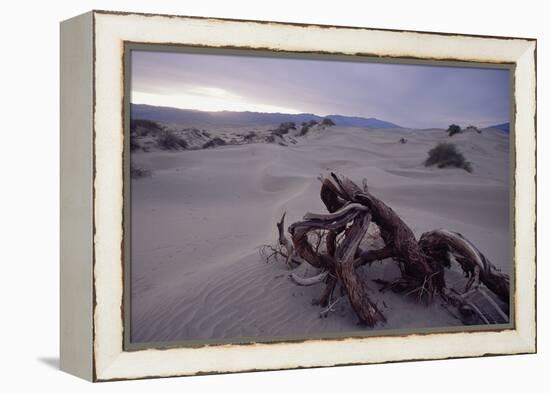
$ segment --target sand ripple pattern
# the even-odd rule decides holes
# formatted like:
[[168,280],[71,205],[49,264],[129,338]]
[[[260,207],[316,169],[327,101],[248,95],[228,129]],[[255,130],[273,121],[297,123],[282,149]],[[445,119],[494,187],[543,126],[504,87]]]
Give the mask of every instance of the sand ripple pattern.
[[[288,270],[282,265],[264,263],[258,256],[258,246],[275,241],[275,222],[285,210],[289,222],[297,220],[307,211],[322,212],[317,176],[328,171],[341,172],[354,179],[368,178],[372,192],[389,203],[409,224],[417,236],[425,231],[442,227],[460,232],[482,246],[484,253],[505,272],[510,271],[509,194],[509,174],[508,137],[497,131],[457,135],[453,140],[471,163],[475,171],[471,174],[459,169],[426,168],[422,165],[428,150],[448,137],[443,130],[377,130],[331,127],[329,132],[286,147],[269,144],[252,144],[194,151],[138,153],[134,158],[139,165],[153,170],[153,177],[133,182],[132,190],[132,341],[148,342],[318,335],[362,330],[348,304],[342,301],[328,318],[319,318],[319,308],[310,304],[321,292],[321,287],[299,288],[288,280]],[[429,309],[391,293],[380,294],[370,279],[378,277],[390,279],[399,275],[393,265],[380,263],[364,269],[362,273],[389,322],[379,329],[401,329],[413,327],[448,326],[458,323],[436,305]],[[409,139],[405,145],[398,142],[401,136]]]

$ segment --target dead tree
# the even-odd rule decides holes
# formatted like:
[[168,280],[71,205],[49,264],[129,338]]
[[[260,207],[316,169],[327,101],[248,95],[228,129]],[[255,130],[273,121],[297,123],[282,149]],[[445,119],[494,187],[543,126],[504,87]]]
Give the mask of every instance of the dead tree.
[[272,260],[277,260],[282,258],[289,269],[291,269],[301,263],[301,259],[296,255],[293,244],[289,241],[285,235],[284,225],[286,213],[281,218],[281,220],[276,224],[278,232],[278,238],[277,245],[274,247],[270,245],[263,245],[260,249],[260,254],[264,260],[269,263]]
[[382,249],[374,250],[367,250],[360,252],[354,262],[356,267],[376,261],[388,258],[392,258],[398,262],[402,275],[400,281],[391,284],[393,288],[401,287],[405,289],[410,288],[419,289],[419,299],[425,294],[430,294],[441,288],[444,282],[442,278],[443,270],[436,265],[431,266],[415,238],[413,232],[403,220],[388,206],[369,192],[366,181],[363,182],[363,188],[359,188],[356,184],[349,179],[331,174],[332,180],[324,178],[321,193],[323,201],[330,201],[332,208],[336,206],[336,201],[342,206],[351,203],[358,204],[368,209],[372,215],[372,221],[379,227],[382,240],[385,245]]
[[[357,275],[354,260],[360,243],[367,231],[371,220],[371,215],[368,209],[358,204],[351,204],[344,207],[337,212],[324,215],[320,214],[306,214],[303,221],[296,222],[289,227],[289,232],[298,255],[311,265],[321,270],[331,277],[320,303],[324,306],[328,306],[334,289],[337,280],[345,290],[352,306],[360,321],[370,326],[374,326],[379,321],[385,321],[384,317],[375,304],[369,299],[364,282]],[[326,253],[316,253],[308,239],[308,233],[319,229],[328,230],[333,233],[340,230],[346,232],[346,236],[338,246],[336,242],[336,237],[332,236],[331,245],[327,245],[327,249],[334,250]],[[318,281],[310,284],[321,282],[323,278],[319,277]],[[345,227],[350,223],[350,227]]]
[[[473,285],[476,289],[483,285],[507,305],[510,301],[509,278],[498,270],[470,241],[460,234],[444,230],[437,230],[424,233],[417,242],[411,229],[390,207],[370,193],[365,179],[361,188],[348,178],[331,173],[331,178],[321,178],[322,184],[320,196],[329,214],[306,214],[301,221],[292,224],[288,229],[291,241],[284,234],[284,215],[277,225],[279,236],[278,244],[286,250],[287,261],[306,262],[320,271],[318,275],[306,278],[291,274],[293,281],[300,285],[327,284],[318,303],[329,310],[335,289],[340,284],[360,322],[370,326],[385,321],[385,317],[368,295],[366,286],[356,270],[362,266],[387,259],[397,262],[402,276],[394,282],[384,282],[384,289],[415,294],[418,300],[431,301],[437,294],[447,304],[457,308],[462,313],[476,314],[484,323],[491,323],[467,298]],[[462,293],[450,290],[445,281],[445,268],[449,268],[452,260],[456,261],[469,279]],[[378,249],[361,249],[360,245],[371,223],[378,225],[384,246]],[[321,251],[318,244],[314,247],[307,236],[314,231],[323,232],[325,246]]]

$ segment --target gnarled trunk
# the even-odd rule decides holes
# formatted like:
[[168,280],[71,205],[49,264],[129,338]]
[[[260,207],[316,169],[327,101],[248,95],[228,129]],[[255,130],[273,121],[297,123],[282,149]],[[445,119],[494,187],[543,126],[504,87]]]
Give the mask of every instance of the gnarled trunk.
[[[318,303],[323,307],[330,306],[332,296],[338,284],[344,289],[352,307],[361,322],[369,326],[385,321],[385,317],[369,297],[367,288],[357,271],[359,267],[381,260],[391,258],[398,262],[402,275],[401,279],[388,285],[394,288],[400,287],[409,293],[418,292],[420,300],[426,292],[429,298],[439,294],[444,301],[460,310],[474,310],[482,321],[492,323],[466,298],[472,293],[471,288],[477,279],[478,286],[482,284],[508,305],[510,298],[509,278],[497,269],[472,243],[459,233],[443,230],[437,230],[424,233],[418,242],[409,227],[394,210],[370,193],[364,179],[362,188],[348,178],[331,173],[331,178],[321,178],[322,184],[320,196],[327,209],[327,214],[307,213],[302,220],[292,224],[288,229],[291,239],[291,243],[284,234],[284,215],[278,224],[279,244],[287,250],[289,260],[301,259],[321,271],[318,275],[306,278],[293,275],[292,279],[300,285],[312,285],[325,282],[326,286]],[[463,295],[448,289],[445,280],[444,269],[450,267],[452,255],[469,278]],[[384,245],[381,249],[361,249],[360,245],[372,221],[378,226]],[[313,231],[324,232],[325,248],[311,245],[307,235]],[[503,312],[499,309],[495,312],[503,319]]]

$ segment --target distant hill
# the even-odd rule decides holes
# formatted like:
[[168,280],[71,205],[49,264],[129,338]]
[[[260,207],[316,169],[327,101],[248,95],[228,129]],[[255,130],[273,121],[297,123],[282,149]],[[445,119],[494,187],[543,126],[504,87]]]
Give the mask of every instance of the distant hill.
[[153,106],[141,104],[131,104],[131,119],[144,119],[166,123],[176,124],[227,125],[267,125],[278,124],[291,121],[300,124],[307,121],[313,120],[320,121],[325,118],[331,118],[338,126],[348,126],[374,128],[402,128],[395,124],[378,119],[337,115],[321,116],[306,113],[298,114],[270,113],[248,112],[233,112],[229,111],[215,112],[208,112],[195,110],[177,109],[179,108]]
[[325,117],[327,117],[334,121],[335,125],[346,126],[358,127],[379,128],[402,128],[402,127],[393,123],[381,120],[374,118],[368,118],[356,117],[337,115],[330,115]]
[[493,128],[498,129],[504,131],[508,133],[510,132],[510,124],[511,123],[507,122],[505,123],[494,125],[487,127],[488,128]]

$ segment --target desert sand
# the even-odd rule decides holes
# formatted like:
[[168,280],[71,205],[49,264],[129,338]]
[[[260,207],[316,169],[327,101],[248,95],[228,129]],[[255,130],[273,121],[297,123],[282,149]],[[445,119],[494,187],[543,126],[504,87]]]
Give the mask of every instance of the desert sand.
[[[171,152],[156,150],[132,153],[132,163],[152,171],[152,176],[132,180],[131,231],[132,235],[131,302],[131,341],[136,342],[160,342],[204,340],[313,337],[339,333],[454,326],[462,324],[437,302],[427,306],[388,291],[381,294],[374,278],[394,279],[400,275],[396,265],[385,260],[361,270],[374,299],[387,319],[387,323],[371,328],[360,326],[347,300],[339,302],[327,318],[319,318],[320,307],[310,303],[320,296],[321,286],[299,287],[288,279],[289,271],[283,263],[267,263],[258,255],[261,244],[275,244],[277,236],[275,224],[286,211],[288,224],[298,220],[307,212],[326,212],[319,197],[320,183],[316,177],[334,171],[357,181],[366,178],[372,193],[383,200],[403,218],[417,236],[428,230],[444,228],[464,234],[503,272],[511,273],[509,169],[509,135],[497,129],[486,129],[481,133],[470,131],[449,137],[444,130],[370,129],[333,126],[318,129],[288,146],[271,143],[255,143]],[[453,142],[473,166],[472,174],[457,168],[424,167],[428,150],[441,141]],[[457,266],[448,278],[460,285],[465,281]],[[315,274],[311,267],[298,267],[302,275]]]

